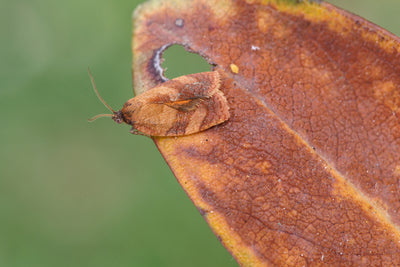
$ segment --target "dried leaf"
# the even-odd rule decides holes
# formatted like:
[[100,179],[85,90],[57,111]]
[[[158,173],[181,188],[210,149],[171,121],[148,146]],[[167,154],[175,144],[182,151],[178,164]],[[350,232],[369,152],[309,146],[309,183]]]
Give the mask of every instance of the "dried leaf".
[[200,133],[178,138],[155,138],[155,142],[180,183],[224,245],[242,266],[275,265],[400,265],[400,39],[375,25],[326,3],[321,4],[295,1],[176,0],[172,1],[151,1],[141,6],[134,15],[135,26],[133,43],[135,87],[139,93],[162,82],[163,78],[159,62],[162,51],[172,44],[180,44],[204,57],[222,73],[221,90],[227,98],[231,116],[227,122]]

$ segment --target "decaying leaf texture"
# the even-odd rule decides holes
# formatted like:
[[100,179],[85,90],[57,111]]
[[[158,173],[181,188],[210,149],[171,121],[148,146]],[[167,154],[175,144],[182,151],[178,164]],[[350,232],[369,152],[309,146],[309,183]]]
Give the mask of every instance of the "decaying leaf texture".
[[375,25],[326,3],[321,4],[292,1],[236,1],[176,0],[172,1],[151,1],[140,7],[134,15],[133,64],[135,87],[139,92],[164,80],[158,64],[162,51],[172,44],[180,44],[204,57],[220,71],[222,80],[221,88],[230,105],[230,118],[227,122],[200,133],[179,138],[155,138],[156,144],[183,187],[221,241],[242,266],[283,265],[297,266],[310,265],[331,265],[400,266],[400,39]]

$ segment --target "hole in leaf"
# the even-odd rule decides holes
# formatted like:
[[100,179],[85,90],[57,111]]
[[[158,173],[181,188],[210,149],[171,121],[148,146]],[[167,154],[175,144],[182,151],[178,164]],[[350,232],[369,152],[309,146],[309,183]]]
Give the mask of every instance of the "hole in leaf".
[[172,79],[184,75],[195,73],[203,72],[211,70],[211,66],[204,58],[197,54],[186,51],[183,46],[179,45],[173,45],[166,49],[163,53],[164,63],[163,61],[162,66],[165,71],[164,75],[169,79]]

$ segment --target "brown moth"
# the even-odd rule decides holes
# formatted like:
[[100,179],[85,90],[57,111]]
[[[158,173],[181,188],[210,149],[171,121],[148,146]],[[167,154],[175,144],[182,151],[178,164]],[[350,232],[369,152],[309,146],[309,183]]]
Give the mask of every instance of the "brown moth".
[[99,98],[113,114],[100,114],[89,120],[92,121],[100,117],[110,116],[115,122],[120,123],[124,122],[132,126],[131,133],[152,136],[178,136],[187,135],[199,132],[224,122],[230,118],[228,102],[220,89],[221,83],[220,74],[216,71],[185,75],[165,82],[127,101],[121,110],[115,111],[102,99],[97,90],[94,83],[93,78],[89,71],[95,91]]

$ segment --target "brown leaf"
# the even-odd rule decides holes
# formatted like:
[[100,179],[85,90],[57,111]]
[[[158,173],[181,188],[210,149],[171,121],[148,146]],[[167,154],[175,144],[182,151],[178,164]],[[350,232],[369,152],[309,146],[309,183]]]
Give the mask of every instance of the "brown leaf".
[[222,73],[221,90],[227,98],[231,116],[227,122],[200,133],[179,138],[155,138],[156,144],[181,184],[223,244],[243,266],[274,265],[400,265],[400,39],[365,20],[328,4],[295,3],[290,1],[234,1],[176,0],[172,1],[152,1],[140,7],[134,15],[135,23],[133,46],[135,88],[141,92],[163,81],[159,60],[162,52],[170,45],[178,43],[203,56]]

